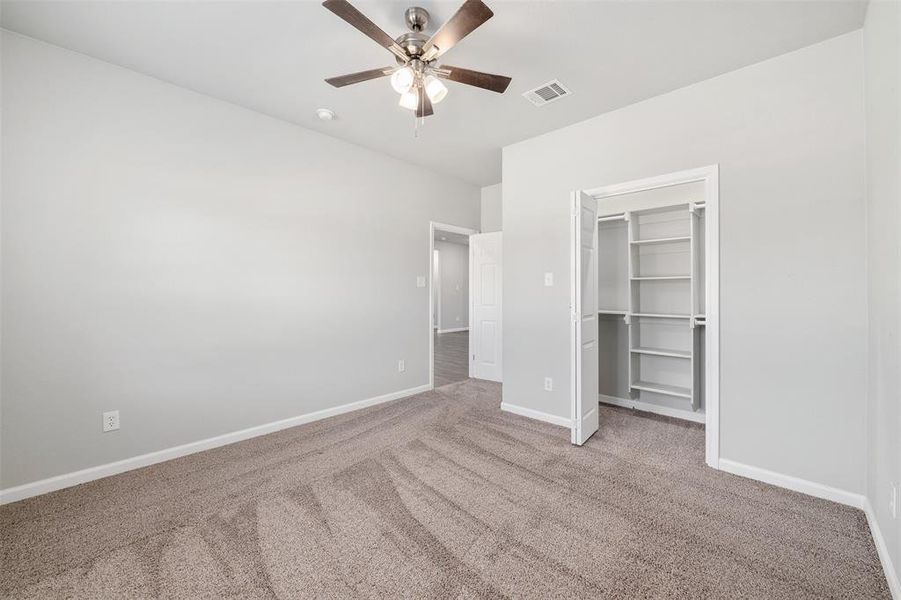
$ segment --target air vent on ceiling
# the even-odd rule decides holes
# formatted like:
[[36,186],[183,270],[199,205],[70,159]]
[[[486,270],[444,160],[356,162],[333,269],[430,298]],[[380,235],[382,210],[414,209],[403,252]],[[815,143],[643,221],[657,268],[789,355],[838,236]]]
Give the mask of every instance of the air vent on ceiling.
[[536,88],[523,93],[523,96],[533,104],[537,106],[542,106],[568,96],[573,93],[559,81],[555,79]]

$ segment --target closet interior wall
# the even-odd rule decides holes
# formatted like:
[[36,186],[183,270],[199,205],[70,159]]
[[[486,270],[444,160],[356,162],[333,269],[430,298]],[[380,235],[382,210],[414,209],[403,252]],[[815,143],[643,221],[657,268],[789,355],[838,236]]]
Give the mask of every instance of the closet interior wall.
[[599,401],[704,422],[704,354],[705,298],[704,181],[598,199]]

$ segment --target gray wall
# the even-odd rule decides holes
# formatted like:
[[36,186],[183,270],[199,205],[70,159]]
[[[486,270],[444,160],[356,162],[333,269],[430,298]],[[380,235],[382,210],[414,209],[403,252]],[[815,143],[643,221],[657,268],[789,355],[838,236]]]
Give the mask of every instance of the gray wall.
[[892,521],[889,505],[892,484],[901,485],[901,387],[898,380],[901,369],[899,326],[901,308],[899,246],[901,234],[901,152],[901,116],[901,5],[897,2],[874,2],[869,4],[864,31],[867,110],[868,267],[869,363],[868,496],[896,570],[901,578],[901,519]]
[[[7,487],[428,383],[428,287],[416,288],[416,277],[429,275],[429,220],[479,227],[479,188],[117,67],[5,32],[2,37],[2,211],[2,487]],[[121,410],[121,432],[101,434],[101,410]],[[406,360],[406,372],[396,370],[400,358]]]
[[[720,167],[721,231],[721,457],[859,493],[865,491],[866,367],[866,271],[864,180],[865,171],[862,33],[855,32],[693,85],[503,149],[504,284],[504,402],[569,419],[570,191],[632,180],[718,163]],[[555,273],[555,287],[543,287],[543,272]],[[543,377],[554,377],[554,392],[542,391]]]
[[502,183],[481,188],[481,232],[485,233],[498,231],[502,231]]
[[450,242],[436,241],[435,246],[440,255],[439,263],[440,277],[441,311],[439,329],[444,330],[469,327],[469,249],[468,245]]

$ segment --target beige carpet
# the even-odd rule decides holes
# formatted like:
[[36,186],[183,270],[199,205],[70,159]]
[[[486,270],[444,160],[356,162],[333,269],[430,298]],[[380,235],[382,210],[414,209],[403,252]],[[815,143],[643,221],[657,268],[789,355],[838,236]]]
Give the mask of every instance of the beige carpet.
[[864,515],[859,511],[704,468],[702,428],[612,408],[601,409],[602,430],[583,448],[571,447],[567,430],[499,412],[500,387],[467,380],[439,390],[10,505],[0,509],[0,596],[16,598],[336,598],[353,597],[480,598],[889,598]]

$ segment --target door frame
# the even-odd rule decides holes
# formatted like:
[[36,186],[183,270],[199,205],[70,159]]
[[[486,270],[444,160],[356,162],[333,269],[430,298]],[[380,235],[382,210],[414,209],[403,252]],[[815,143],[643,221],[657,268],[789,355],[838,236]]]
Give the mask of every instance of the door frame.
[[[434,270],[435,231],[460,234],[470,236],[479,232],[479,230],[435,221],[429,221],[429,247],[428,296],[428,354],[429,376],[428,385],[430,389],[434,389],[434,333],[432,327],[432,317],[435,308],[433,304],[434,298],[433,282]],[[471,274],[471,263],[467,267]],[[471,289],[469,301],[471,309]],[[469,318],[471,322],[471,310],[470,310]],[[470,328],[472,323],[467,323]]]
[[[433,300],[433,304],[432,308],[434,317],[433,332],[440,331],[441,317],[441,279],[439,274],[436,282],[430,290]],[[440,250],[435,249],[433,252],[432,275],[434,279],[436,271],[440,273],[440,265],[441,261],[440,254]]]
[[719,223],[720,219],[719,186],[719,164],[713,165],[595,188],[579,190],[597,199],[695,182],[703,181],[705,185],[705,308],[706,314],[705,337],[705,451],[707,465],[719,470],[720,450],[720,267]]

